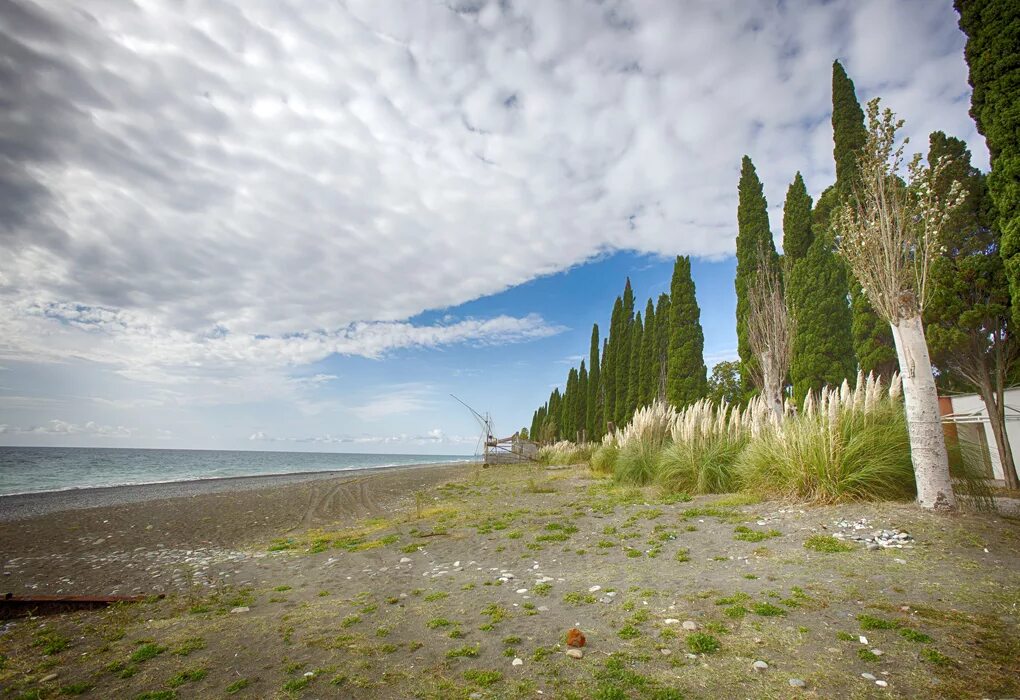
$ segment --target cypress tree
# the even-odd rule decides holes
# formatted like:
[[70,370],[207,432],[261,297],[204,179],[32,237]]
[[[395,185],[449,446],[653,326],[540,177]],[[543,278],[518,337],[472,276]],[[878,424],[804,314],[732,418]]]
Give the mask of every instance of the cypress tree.
[[854,375],[855,361],[850,330],[851,321],[846,292],[847,287],[845,266],[835,253],[827,231],[822,231],[811,244],[804,258],[794,263],[788,278],[787,288],[791,307],[796,320],[793,339],[793,352],[790,370],[795,400],[799,406],[809,391],[819,391],[824,384],[837,386]]
[[[613,370],[615,385],[615,409],[613,414],[618,425],[622,427],[629,419],[629,394],[630,372],[631,338],[634,319],[634,298],[630,281],[628,276],[622,299],[622,315],[620,325],[618,344],[612,352],[612,361],[615,366]],[[612,334],[609,341],[613,342]]]
[[806,189],[801,173],[798,171],[788,190],[784,206],[783,227],[783,241],[784,257],[789,270],[796,261],[801,259],[805,256],[812,241],[811,214],[812,200]]
[[[837,177],[836,188],[838,201],[852,196],[858,176],[857,161],[859,152],[867,140],[867,132],[864,121],[864,115],[856,96],[854,83],[848,76],[840,63],[836,60],[833,65],[832,82],[832,121],[834,144],[834,157]],[[851,304],[853,346],[860,369],[866,373],[872,372],[888,377],[896,367],[896,356],[890,326],[878,317],[856,280],[848,280]]]
[[641,389],[639,405],[648,405],[655,399],[656,387],[658,376],[658,360],[656,351],[657,337],[656,319],[653,301],[649,298],[645,306],[644,326],[642,338],[641,361]]
[[576,438],[575,434],[577,429],[575,424],[578,376],[578,372],[576,368],[571,368],[569,372],[561,409],[561,426],[562,424],[561,435],[562,439],[574,441]]
[[617,393],[617,381],[619,374],[618,350],[623,332],[623,300],[618,296],[615,301],[611,317],[610,332],[603,356],[603,366],[601,374],[604,394],[604,409],[606,420],[616,421]]
[[629,421],[641,403],[642,386],[641,381],[641,363],[643,343],[643,334],[644,330],[641,313],[638,312],[631,330],[631,342],[629,368],[628,397],[626,421]]
[[590,344],[589,361],[590,370],[588,374],[588,387],[586,407],[586,427],[590,441],[601,439],[601,429],[602,421],[600,415],[600,373],[599,336],[599,329],[597,324],[593,324]]
[[[752,376],[756,363],[748,338],[747,318],[749,311],[749,290],[759,264],[759,258],[763,251],[770,264],[778,265],[778,257],[768,223],[767,205],[762,186],[751,159],[745,155],[742,160],[741,174],[738,189],[738,233],[736,241],[737,268],[735,282],[737,301],[737,322],[738,352],[741,363],[741,378],[746,393],[753,391]],[[678,302],[676,296],[672,294],[672,302],[675,308]],[[674,327],[671,332],[674,336],[677,331]],[[678,318],[674,312],[673,323]],[[669,393],[671,402],[674,396]]]
[[546,442],[554,442],[559,439],[560,433],[561,395],[559,388],[554,388],[550,396],[545,424],[543,428],[543,437]]
[[965,55],[969,70],[969,82],[973,88],[970,113],[976,123],[978,131],[985,137],[991,158],[991,170],[988,176],[988,189],[998,211],[998,227],[1001,232],[1001,252],[1013,299],[1012,310],[1014,322],[1020,325],[1020,253],[1020,105],[1020,5],[1003,0],[955,0],[955,7],[960,15],[959,26],[967,36]]
[[654,397],[663,402],[667,401],[666,390],[666,385],[668,373],[668,355],[671,326],[671,307],[669,295],[663,292],[658,298],[655,313],[657,321],[655,329],[656,333],[656,364],[658,373],[655,378]]
[[582,358],[578,375],[577,388],[574,413],[574,424],[578,433],[586,432],[586,421],[589,374],[586,368],[584,360]]
[[704,338],[691,270],[690,258],[678,256],[675,263],[671,284],[670,301],[670,334],[668,359],[667,398],[674,406],[681,408],[707,395],[707,371],[703,356]]

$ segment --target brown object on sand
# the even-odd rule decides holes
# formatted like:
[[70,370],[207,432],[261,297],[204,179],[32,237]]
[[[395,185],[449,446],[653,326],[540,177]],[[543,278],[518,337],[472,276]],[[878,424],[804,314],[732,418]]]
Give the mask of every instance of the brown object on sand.
[[[34,616],[54,614],[76,610],[102,608],[114,603],[133,603],[145,601],[147,596],[124,596],[120,595],[104,596],[53,596],[49,595],[19,596],[7,593],[0,600],[0,619],[9,619],[25,615]],[[158,594],[159,599],[165,598],[164,594]]]
[[566,642],[568,647],[572,647],[579,648],[584,647],[586,643],[586,639],[583,633],[578,628],[571,628],[567,634]]

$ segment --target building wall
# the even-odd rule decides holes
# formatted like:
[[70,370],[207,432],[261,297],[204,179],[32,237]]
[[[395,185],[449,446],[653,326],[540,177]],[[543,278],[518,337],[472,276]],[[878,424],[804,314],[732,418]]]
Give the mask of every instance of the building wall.
[[[988,421],[984,403],[977,394],[951,396],[952,412],[958,415],[974,413],[983,419],[980,423],[974,424],[961,423],[956,426],[960,437],[966,444],[975,438],[982,439],[985,444],[992,478],[999,480],[1005,479],[993,433]],[[1020,408],[1020,387],[1005,391],[1006,417],[1006,433],[1016,462],[1016,451],[1020,445],[1020,415],[1010,407]]]

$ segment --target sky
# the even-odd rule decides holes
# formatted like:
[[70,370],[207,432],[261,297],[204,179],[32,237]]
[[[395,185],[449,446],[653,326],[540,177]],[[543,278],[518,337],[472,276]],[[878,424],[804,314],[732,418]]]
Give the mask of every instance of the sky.
[[451,393],[492,417],[501,436],[520,428],[588,350],[592,322],[607,329],[612,303],[630,276],[639,305],[667,290],[675,255],[691,255],[709,365],[736,356],[734,290],[737,185],[741,155],[751,155],[765,188],[773,234],[781,248],[783,197],[797,170],[815,197],[832,182],[831,61],[843,61],[862,102],[878,96],[902,118],[913,150],[926,151],[927,134],[937,129],[968,141],[975,165],[986,170],[989,154],[971,119],[963,37],[950,1],[742,2],[482,0],[334,1],[6,0],[0,8],[0,444],[466,454],[476,450],[479,428]]

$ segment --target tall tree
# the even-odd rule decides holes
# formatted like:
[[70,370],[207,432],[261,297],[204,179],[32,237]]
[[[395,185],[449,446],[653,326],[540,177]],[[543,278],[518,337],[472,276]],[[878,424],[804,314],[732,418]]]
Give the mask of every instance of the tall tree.
[[630,352],[627,409],[624,421],[629,422],[641,401],[641,364],[644,328],[641,314],[639,311],[631,328],[630,337],[631,345]]
[[985,405],[1007,487],[1013,489],[1020,488],[1012,452],[1005,426],[1004,392],[1017,355],[1017,344],[1012,336],[1011,301],[1003,260],[999,254],[1000,233],[996,225],[996,213],[988,192],[986,177],[971,165],[969,151],[963,141],[935,131],[930,137],[929,163],[939,162],[948,157],[952,162],[936,183],[942,198],[949,198],[948,189],[953,181],[962,183],[965,199],[945,225],[942,250],[932,269],[933,297],[925,312],[925,324],[930,349],[942,383],[950,388],[965,387],[978,393]]
[[601,438],[602,423],[601,410],[602,397],[601,388],[601,368],[599,350],[599,328],[596,322],[592,329],[589,354],[589,365],[588,390],[586,408],[586,426],[590,440],[594,441]]
[[917,156],[910,162],[908,182],[904,183],[899,174],[903,159],[903,146],[897,141],[897,131],[902,125],[888,108],[880,113],[878,99],[868,103],[868,139],[859,156],[860,185],[836,213],[835,220],[840,239],[839,250],[878,313],[891,325],[902,377],[905,408],[918,501],[921,507],[938,511],[955,510],[956,504],[941,423],[938,401],[922,319],[932,288],[930,275],[932,264],[942,248],[941,232],[948,215],[959,202],[952,187],[947,199],[936,186],[949,163],[947,158],[925,167]]
[[689,257],[677,256],[671,281],[670,304],[670,332],[668,352],[667,399],[676,407],[681,408],[702,398],[707,394],[707,371],[703,357],[704,337],[700,319],[700,309],[697,302]]
[[577,428],[575,422],[576,411],[575,406],[577,398],[577,394],[578,372],[576,368],[571,368],[569,372],[561,407],[561,438],[572,441],[576,440],[575,432]]
[[798,171],[788,189],[784,205],[783,228],[783,242],[784,258],[789,270],[796,261],[806,256],[813,237],[811,216],[812,200],[808,193],[800,172]]
[[644,326],[642,338],[641,361],[641,388],[639,406],[649,405],[655,398],[659,369],[659,365],[656,351],[657,335],[655,308],[652,300],[648,299],[645,309]]
[[[969,69],[969,82],[973,88],[970,114],[975,119],[978,131],[985,136],[991,159],[991,171],[988,177],[988,187],[998,211],[998,227],[1001,232],[1001,251],[1014,301],[1020,298],[1020,98],[1020,4],[1003,0],[955,0],[955,6],[960,15],[959,26],[967,36],[965,56]],[[1020,327],[1020,303],[1013,303],[1012,310],[1015,323]]]
[[[760,261],[759,268],[750,283],[747,326],[749,343],[756,360],[754,367],[754,381],[767,405],[771,408],[777,420],[782,420],[784,416],[784,390],[790,366],[793,333],[795,322],[791,315],[777,266],[768,265],[767,258]],[[762,250],[763,257],[768,255],[767,251]]]
[[603,365],[601,376],[605,395],[604,408],[605,416],[607,421],[616,422],[617,388],[620,366],[618,359],[620,353],[619,349],[623,333],[624,319],[623,301],[621,297],[616,297],[611,316],[610,331],[603,356]]
[[[738,233],[736,241],[737,266],[735,284],[737,300],[736,316],[737,320],[738,352],[740,358],[742,383],[746,392],[750,393],[753,389],[753,377],[756,361],[749,343],[747,322],[749,309],[749,290],[757,270],[761,251],[765,251],[769,264],[778,266],[778,258],[769,225],[766,201],[761,183],[751,160],[746,154],[742,160],[741,174],[738,189]],[[674,294],[671,300],[676,307],[677,300]],[[677,318],[674,312],[673,321]],[[677,332],[675,327],[671,333]]]
[[655,388],[655,398],[664,403],[667,399],[668,358],[671,327],[672,323],[670,298],[668,294],[661,293],[656,303],[655,316],[658,320],[656,327],[656,350],[658,373]]
[[554,442],[559,438],[560,434],[561,394],[557,386],[551,393],[548,403],[547,415],[543,425],[542,432],[544,442]]
[[851,379],[855,373],[855,362],[851,333],[851,319],[847,296],[846,268],[837,256],[828,229],[822,229],[809,248],[805,257],[794,264],[787,279],[787,292],[792,314],[795,319],[790,375],[795,403],[801,405],[808,392],[819,391],[825,385],[838,386],[846,379]]
[[709,397],[717,404],[725,402],[731,406],[740,405],[743,394],[740,379],[740,361],[721,361],[714,366],[708,382]]
[[589,375],[583,359],[582,358],[578,375],[577,390],[574,406],[574,423],[576,432],[580,434],[580,441],[587,441],[586,421]]
[[[629,404],[630,382],[630,361],[632,340],[631,336],[634,323],[634,297],[629,277],[628,276],[622,298],[622,314],[619,333],[618,345],[619,353],[613,352],[614,372],[616,385],[615,390],[616,394],[614,416],[617,423],[621,427],[628,422],[630,415]],[[613,343],[613,335],[609,341]]]
[[[859,154],[868,138],[863,111],[856,96],[854,83],[848,76],[839,61],[834,61],[832,75],[832,120],[836,174],[837,203],[851,199],[861,184],[857,162]],[[851,299],[852,329],[853,345],[860,369],[865,373],[872,372],[889,378],[895,367],[896,356],[892,335],[888,325],[876,313],[859,283],[855,280],[848,280]]]

